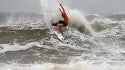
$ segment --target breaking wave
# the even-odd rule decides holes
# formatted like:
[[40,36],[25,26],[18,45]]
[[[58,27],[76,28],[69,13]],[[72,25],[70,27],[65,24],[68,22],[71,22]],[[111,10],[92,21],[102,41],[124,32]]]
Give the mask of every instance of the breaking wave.
[[[63,43],[59,41],[53,33],[52,29],[51,28],[51,23],[60,19],[62,19],[56,5],[59,3],[54,0],[50,1],[46,0],[47,1],[40,0],[41,6],[41,13],[26,13],[22,12],[12,13],[0,13],[0,70],[41,70],[39,69],[46,70],[124,70],[125,63],[124,59],[125,55],[125,41],[125,25],[124,14],[88,14],[78,10],[70,9],[66,6],[67,10],[66,11],[70,19],[69,20],[69,24],[68,28],[64,32],[64,37],[65,39]],[[52,2],[53,4],[49,3]]]

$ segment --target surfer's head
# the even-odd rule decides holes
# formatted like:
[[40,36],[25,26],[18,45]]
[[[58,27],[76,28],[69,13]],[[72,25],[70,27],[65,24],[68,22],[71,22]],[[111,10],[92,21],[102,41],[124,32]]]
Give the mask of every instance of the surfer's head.
[[55,23],[52,23],[52,26],[57,26],[57,22],[53,22]]

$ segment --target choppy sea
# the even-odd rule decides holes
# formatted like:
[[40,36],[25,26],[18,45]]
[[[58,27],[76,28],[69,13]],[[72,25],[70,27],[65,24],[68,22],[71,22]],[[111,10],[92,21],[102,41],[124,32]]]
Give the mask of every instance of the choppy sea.
[[61,42],[57,39],[52,30],[51,25],[52,22],[58,19],[62,19],[59,17],[59,13],[55,14],[46,12],[36,13],[16,12],[18,13],[0,13],[0,70],[125,70],[125,14],[106,14],[102,13],[96,14],[87,14],[80,12],[82,11],[74,10],[69,10],[68,13],[69,19],[69,23],[68,27],[64,30],[64,38],[65,38],[64,42]]

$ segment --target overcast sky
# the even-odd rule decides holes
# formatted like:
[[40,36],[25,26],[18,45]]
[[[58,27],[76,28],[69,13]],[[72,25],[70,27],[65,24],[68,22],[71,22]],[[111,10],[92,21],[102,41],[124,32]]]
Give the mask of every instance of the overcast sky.
[[[109,13],[113,12],[118,13],[125,13],[125,0],[64,0],[66,1],[62,0],[65,1],[62,3],[69,4],[67,5],[71,7],[70,8],[78,9],[86,12],[92,12],[97,13],[95,12],[100,13]],[[40,4],[39,0],[0,0],[0,12],[35,12],[40,11]]]

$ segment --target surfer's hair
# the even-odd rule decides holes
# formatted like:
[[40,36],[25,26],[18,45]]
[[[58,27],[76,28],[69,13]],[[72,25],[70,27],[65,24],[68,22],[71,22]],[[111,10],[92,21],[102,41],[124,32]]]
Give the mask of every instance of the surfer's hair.
[[52,22],[52,26],[57,26],[57,22],[53,23]]

